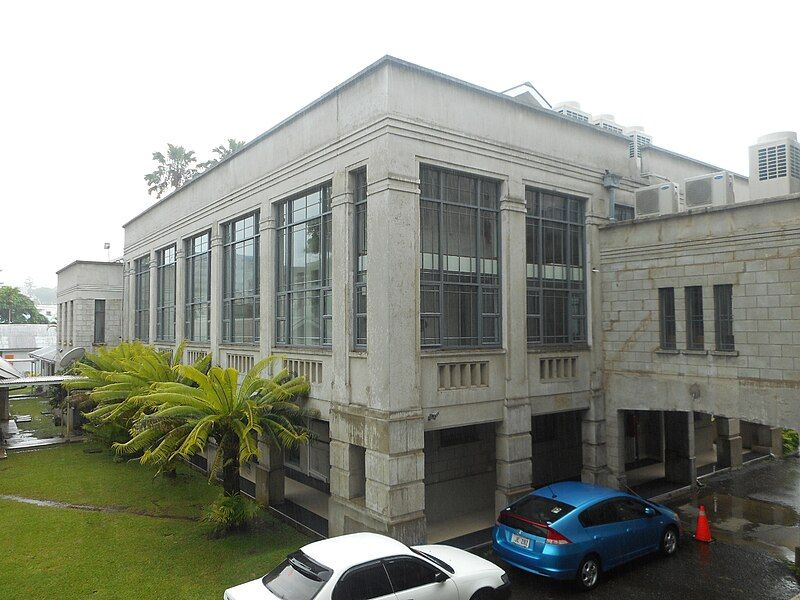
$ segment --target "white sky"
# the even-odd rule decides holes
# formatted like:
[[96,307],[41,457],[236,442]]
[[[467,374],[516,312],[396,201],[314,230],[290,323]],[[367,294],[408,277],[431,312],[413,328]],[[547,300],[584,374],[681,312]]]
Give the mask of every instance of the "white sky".
[[643,126],[659,145],[747,175],[747,147],[765,132],[800,129],[800,71],[797,60],[800,6],[797,1],[721,2],[546,2],[335,2],[212,2],[196,1],[76,2],[4,2],[0,15],[0,282],[21,286],[29,276],[36,286],[55,286],[55,271],[76,259],[106,260],[103,242],[112,243],[111,258],[122,255],[122,224],[156,200],[147,195],[143,175],[152,170],[151,154],[170,142],[194,149],[202,160],[210,157],[210,149],[231,137],[249,140],[387,53],[497,91],[530,79],[551,103],[577,99],[588,113],[613,113],[620,124]]

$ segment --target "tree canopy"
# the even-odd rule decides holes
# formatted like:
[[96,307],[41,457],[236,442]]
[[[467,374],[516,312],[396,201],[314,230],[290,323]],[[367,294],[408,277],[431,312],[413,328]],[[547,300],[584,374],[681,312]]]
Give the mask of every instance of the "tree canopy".
[[48,319],[37,310],[32,300],[21,292],[19,288],[11,286],[2,286],[0,289],[0,323],[5,324],[48,324]]
[[218,156],[200,164],[200,167],[206,170],[211,168],[229,156],[237,152],[245,145],[244,141],[237,140],[233,138],[229,138],[227,141],[227,145],[220,145],[212,149],[212,152]]

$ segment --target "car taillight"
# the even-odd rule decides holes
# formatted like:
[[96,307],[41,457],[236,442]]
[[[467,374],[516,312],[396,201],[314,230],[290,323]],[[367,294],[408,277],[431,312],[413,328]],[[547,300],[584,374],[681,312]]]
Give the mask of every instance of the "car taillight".
[[558,532],[553,529],[548,528],[545,543],[550,544],[562,545],[563,544],[569,544],[572,542],[570,540]]

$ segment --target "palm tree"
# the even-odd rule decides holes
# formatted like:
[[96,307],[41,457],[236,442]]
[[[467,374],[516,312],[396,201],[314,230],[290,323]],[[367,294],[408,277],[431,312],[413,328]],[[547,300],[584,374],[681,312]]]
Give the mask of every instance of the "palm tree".
[[309,386],[305,378],[291,376],[285,368],[275,376],[262,378],[260,373],[275,361],[277,357],[269,357],[255,364],[238,386],[238,370],[211,367],[207,375],[194,367],[180,365],[175,368],[182,377],[194,383],[196,388],[181,382],[155,383],[146,395],[128,398],[134,407],[144,404],[154,407],[152,411],[143,411],[133,424],[131,441],[113,445],[119,454],[142,453],[141,464],[152,464],[160,468],[180,458],[186,459],[203,450],[211,437],[219,446],[210,471],[210,480],[222,469],[224,496],[239,495],[239,467],[241,463],[259,456],[258,443],[259,435],[275,448],[285,448],[310,441],[310,432],[304,424],[312,412],[298,406],[296,400],[308,392]]
[[207,170],[214,166],[229,156],[237,152],[244,146],[246,142],[237,140],[233,138],[229,138],[227,141],[227,145],[220,145],[212,149],[213,153],[217,154],[217,158],[213,158],[199,165],[200,169]]
[[157,168],[151,173],[145,175],[145,179],[148,185],[148,194],[156,193],[156,197],[160,198],[166,191],[175,191],[198,174],[198,170],[194,165],[197,161],[194,151],[188,150],[181,146],[169,144],[166,156],[160,152],[153,152],[153,158],[157,163]]

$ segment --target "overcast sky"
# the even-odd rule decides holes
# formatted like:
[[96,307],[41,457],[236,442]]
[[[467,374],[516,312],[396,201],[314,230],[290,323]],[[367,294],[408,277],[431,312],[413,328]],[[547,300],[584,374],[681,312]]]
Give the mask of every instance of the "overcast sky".
[[105,242],[111,242],[111,259],[123,254],[122,224],[156,200],[147,194],[143,175],[152,170],[151,154],[172,142],[195,150],[201,160],[228,137],[250,140],[385,54],[390,54],[497,91],[529,79],[550,102],[577,100],[590,113],[612,113],[623,125],[643,125],[656,144],[741,173],[747,174],[747,147],[765,132],[800,129],[800,80],[797,63],[800,5],[797,1],[745,3],[715,2],[463,2],[288,2],[137,1],[133,2],[5,2],[0,13],[0,169],[0,282],[21,286],[29,276],[36,286],[56,286],[55,271],[76,259],[106,260]]

